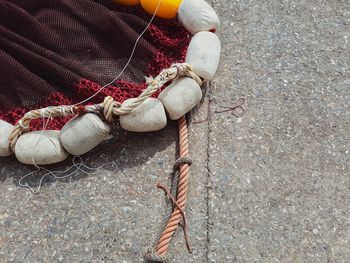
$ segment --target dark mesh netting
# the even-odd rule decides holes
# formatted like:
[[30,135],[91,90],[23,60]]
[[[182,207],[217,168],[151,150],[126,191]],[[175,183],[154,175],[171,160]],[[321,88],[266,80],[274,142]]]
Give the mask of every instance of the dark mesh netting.
[[[0,1],[0,118],[14,124],[27,110],[53,105],[67,105],[79,102],[89,97],[120,73],[127,61],[138,36],[146,27],[151,17],[139,7],[128,7],[119,5],[111,1],[69,0],[52,0],[48,1],[30,0],[16,0]],[[155,76],[164,68],[168,67],[175,62],[182,62],[189,42],[189,34],[177,21],[171,20],[156,19],[139,41],[134,57],[124,73],[113,85],[105,89],[89,103],[100,103],[106,95],[110,95],[120,102],[128,98],[138,96],[145,87],[145,76]],[[56,119],[50,122],[49,128],[60,128],[65,120]],[[40,120],[33,122],[34,128],[40,128]]]

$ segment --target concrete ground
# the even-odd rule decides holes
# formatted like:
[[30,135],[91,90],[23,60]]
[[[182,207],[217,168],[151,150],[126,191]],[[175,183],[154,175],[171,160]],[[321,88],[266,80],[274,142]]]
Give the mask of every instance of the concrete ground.
[[[223,48],[221,64],[216,78],[208,88],[205,101],[192,115],[193,121],[208,120],[191,126],[191,156],[193,160],[187,214],[194,251],[191,255],[187,254],[181,229],[177,232],[170,248],[171,262],[330,262],[334,263],[349,262],[350,256],[350,7],[349,1],[330,0],[306,1],[215,0],[211,2],[222,20],[220,32]],[[113,161],[117,166],[107,165],[88,175],[79,173],[71,178],[63,179],[46,178],[39,194],[34,195],[28,189],[17,186],[19,179],[32,169],[19,164],[12,158],[0,159],[0,262],[142,262],[143,251],[154,242],[165,207],[163,193],[155,187],[157,181],[168,183],[167,176],[176,157],[177,123],[170,123],[167,128],[157,133],[137,135],[121,134],[84,157],[86,164],[94,168]],[[224,106],[229,106],[242,97],[246,100],[246,114],[238,119],[229,112],[215,113]],[[38,175],[23,181],[34,187],[38,185]],[[52,168],[62,169],[68,166],[68,162]]]

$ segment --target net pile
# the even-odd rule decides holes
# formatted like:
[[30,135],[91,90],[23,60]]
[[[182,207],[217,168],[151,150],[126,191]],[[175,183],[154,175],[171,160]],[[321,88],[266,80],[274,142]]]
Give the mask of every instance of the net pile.
[[[29,110],[50,106],[75,104],[91,96],[105,84],[119,74],[129,58],[136,40],[141,32],[145,29],[151,17],[139,7],[130,7],[118,5],[112,1],[68,0],[39,1],[34,0],[12,0],[8,1],[0,1],[0,118],[14,124]],[[169,67],[172,63],[183,62],[190,39],[189,33],[175,20],[165,20],[156,18],[140,40],[131,63],[117,81],[92,99],[89,104],[99,103],[107,96],[111,96],[120,103],[129,98],[137,97],[146,86],[145,77],[157,75],[162,69]],[[60,129],[68,119],[64,118],[52,120],[48,125],[47,129]],[[42,129],[42,119],[31,122],[31,129]]]

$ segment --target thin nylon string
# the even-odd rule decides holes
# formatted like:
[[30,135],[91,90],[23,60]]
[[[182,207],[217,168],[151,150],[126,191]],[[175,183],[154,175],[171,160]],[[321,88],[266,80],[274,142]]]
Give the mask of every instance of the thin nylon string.
[[[74,156],[72,161],[73,165],[63,171],[52,171],[43,167],[39,167],[38,169],[27,174],[21,177],[19,181],[19,185],[22,187],[27,188],[32,192],[35,194],[39,193],[42,185],[42,180],[43,182],[44,178],[50,175],[57,179],[62,179],[73,176],[74,175],[79,171],[87,175],[90,175],[97,174],[97,171],[102,168],[111,165],[115,168],[111,171],[113,172],[117,171],[118,167],[116,162],[110,162],[97,167],[92,167],[85,165],[83,160],[81,156]],[[26,183],[22,183],[22,181],[26,178],[39,172],[41,171],[45,171],[46,173],[40,178],[38,187],[35,189]]]

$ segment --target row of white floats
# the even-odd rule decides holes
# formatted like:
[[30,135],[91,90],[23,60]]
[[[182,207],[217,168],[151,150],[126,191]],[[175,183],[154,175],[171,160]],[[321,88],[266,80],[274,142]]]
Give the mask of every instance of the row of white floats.
[[[108,138],[111,131],[111,124],[103,121],[95,114],[89,113],[74,118],[65,125],[61,131],[48,130],[28,132],[20,136],[15,146],[15,154],[18,160],[25,164],[31,164],[44,165],[56,163],[65,160],[69,154],[76,155],[81,155],[89,151]],[[188,77],[184,77],[176,80],[160,93],[159,98],[148,98],[138,107],[130,113],[120,117],[121,127],[129,131],[140,132],[149,132],[159,130],[165,127],[167,123],[167,115],[172,120],[177,120],[196,106],[200,101],[202,97],[202,90],[196,81]],[[219,39],[213,32],[203,31],[195,34],[190,43],[187,53],[185,62],[191,65],[194,72],[199,76],[206,81],[211,80],[214,76],[218,66],[221,50],[221,44]],[[8,156],[12,154],[9,148],[9,137],[13,129],[12,125],[4,121],[0,120],[0,156]],[[187,24],[194,27],[190,30],[194,32],[203,30],[203,25],[199,24],[193,20]],[[218,25],[214,15],[214,21],[210,21],[210,16],[205,17],[206,24],[213,24]],[[122,103],[128,104],[133,99],[129,99]]]

